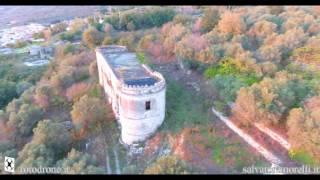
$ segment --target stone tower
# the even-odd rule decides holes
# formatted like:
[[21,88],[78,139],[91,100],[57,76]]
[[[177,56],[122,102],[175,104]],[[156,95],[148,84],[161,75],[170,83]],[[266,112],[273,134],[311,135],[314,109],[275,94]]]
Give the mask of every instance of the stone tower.
[[165,80],[161,74],[151,70],[148,66],[140,64],[137,59],[136,54],[128,51],[125,46],[110,45],[97,48],[96,51],[97,64],[99,75],[99,83],[103,87],[109,102],[112,106],[113,111],[121,127],[121,138],[124,143],[129,145],[135,142],[143,141],[155,132],[162,123],[165,116],[165,98],[166,84]]

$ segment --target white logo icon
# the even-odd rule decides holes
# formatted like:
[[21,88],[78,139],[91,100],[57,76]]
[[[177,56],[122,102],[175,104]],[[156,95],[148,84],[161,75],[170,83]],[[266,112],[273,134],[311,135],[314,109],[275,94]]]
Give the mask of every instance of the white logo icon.
[[7,173],[8,172],[14,173],[15,167],[15,159],[10,157],[5,157],[4,165],[4,169]]

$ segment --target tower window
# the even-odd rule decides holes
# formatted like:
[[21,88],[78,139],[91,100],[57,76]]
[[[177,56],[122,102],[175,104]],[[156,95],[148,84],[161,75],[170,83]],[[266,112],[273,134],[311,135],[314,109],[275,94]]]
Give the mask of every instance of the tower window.
[[151,102],[150,101],[146,101],[145,105],[145,109],[148,110],[152,109],[151,108]]

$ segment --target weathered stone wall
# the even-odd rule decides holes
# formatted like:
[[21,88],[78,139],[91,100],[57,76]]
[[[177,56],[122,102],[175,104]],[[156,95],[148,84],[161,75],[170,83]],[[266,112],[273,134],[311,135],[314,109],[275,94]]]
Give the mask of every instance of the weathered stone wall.
[[[154,93],[138,95],[129,95],[121,94],[119,113],[120,111],[120,121],[122,129],[122,141],[127,144],[132,144],[133,142],[142,141],[144,140],[154,133],[158,127],[162,124],[165,114],[165,87],[159,91]],[[145,103],[150,100],[150,110],[145,110]]]

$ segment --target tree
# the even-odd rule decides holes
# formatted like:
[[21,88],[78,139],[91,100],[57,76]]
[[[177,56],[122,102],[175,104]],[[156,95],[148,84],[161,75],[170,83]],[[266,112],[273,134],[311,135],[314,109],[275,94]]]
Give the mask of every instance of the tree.
[[127,24],[127,29],[130,31],[134,31],[136,28],[133,22],[132,21]]
[[102,45],[108,45],[113,44],[113,40],[111,36],[107,35],[106,35],[103,40],[102,43]]
[[51,120],[44,120],[39,122],[37,126],[33,131],[34,135],[31,141],[23,147],[23,148],[19,153],[17,160],[18,167],[52,167],[57,159],[65,156],[66,152],[68,152],[70,148],[71,143],[71,139],[70,134],[64,125],[58,122],[54,122]]
[[213,58],[213,55],[211,50],[210,50],[208,41],[206,40],[204,36],[201,36],[197,34],[187,34],[182,38],[180,42],[176,44],[175,51],[176,56],[185,60],[193,60],[205,63],[211,62]]
[[82,138],[86,137],[102,129],[103,124],[108,122],[112,120],[111,113],[112,115],[110,106],[106,105],[106,104],[103,99],[99,99],[94,97],[89,97],[88,95],[84,95],[73,105],[71,113],[72,121],[75,127],[75,133],[77,137]]
[[[187,34],[188,30],[188,29],[181,24],[176,24],[174,25],[170,23],[166,24],[162,27],[161,32],[164,37],[163,43],[163,49],[166,57],[172,57],[175,53],[175,46],[177,42],[179,42],[184,35]],[[151,36],[150,38],[152,38]]]
[[220,19],[220,14],[218,10],[213,8],[208,8],[207,10],[206,8],[204,15],[201,19],[201,23],[200,25],[201,31],[202,33],[206,33],[212,30],[218,23]]
[[247,84],[234,76],[230,76],[230,75],[225,76],[217,75],[211,82],[214,88],[218,90],[219,94],[220,97],[223,98],[228,102],[233,102],[236,98],[237,93],[240,88],[242,87],[246,87],[247,85]]
[[55,88],[59,90],[64,89],[70,86],[74,83],[76,82],[74,78],[75,76],[75,72],[79,71],[78,70],[77,68],[70,66],[66,66],[68,67],[61,68],[58,73],[54,74],[51,78],[50,80],[50,84],[51,84],[53,88]]
[[57,166],[67,170],[66,174],[103,174],[104,172],[104,170],[100,167],[99,167],[96,159],[95,156],[92,156],[86,153],[83,153],[78,151],[74,149],[73,149],[67,154],[69,155],[65,158],[57,162]]
[[59,36],[61,40],[70,41],[74,41],[81,40],[82,31],[78,31],[72,32],[74,31],[67,31],[69,32],[65,32],[61,34],[59,35],[61,36]]
[[320,48],[316,47],[309,47],[303,46],[305,47],[301,47],[294,50],[292,54],[292,57],[299,62],[305,63],[308,64],[320,64]]
[[40,107],[44,109],[46,109],[50,106],[52,101],[49,100],[51,100],[50,97],[52,98],[54,96],[54,92],[52,87],[48,85],[44,84],[42,85],[40,85],[36,88],[34,98],[35,103]]
[[19,82],[16,86],[16,92],[18,96],[19,94],[19,96],[26,90],[32,86],[32,84],[26,81],[23,81]]
[[256,53],[256,58],[261,61],[264,62],[272,62],[278,64],[282,61],[282,56],[281,49],[278,48],[280,47],[269,45],[271,46],[263,46],[258,49]]
[[104,32],[107,34],[111,34],[111,36],[114,32],[115,31],[112,25],[108,23],[105,23],[104,26]]
[[[119,17],[119,13],[115,13],[112,15],[106,18],[105,21],[106,22],[112,25],[115,29],[120,30],[129,30],[127,29],[134,26],[131,25],[135,25],[135,30],[146,28],[159,27],[163,25],[163,24],[172,20],[176,14],[173,8],[153,7],[140,12],[141,11],[133,11],[121,13]],[[132,24],[129,26],[128,28],[128,24]]]
[[279,124],[285,122],[285,118],[291,109],[301,106],[301,103],[309,96],[313,95],[315,90],[310,84],[307,80],[300,79],[296,76],[285,71],[281,71],[276,73],[274,79],[269,78],[265,78],[257,84],[253,84],[251,87],[245,88],[240,89],[238,94],[233,112],[235,117],[244,124],[246,124],[257,121],[268,124]]
[[8,125],[10,128],[14,128],[17,131],[16,134],[22,136],[30,136],[32,132],[32,130],[36,125],[38,121],[42,119],[43,113],[43,111],[38,107],[31,104],[22,104],[17,113],[11,113],[9,117]]
[[56,157],[62,157],[67,151],[68,153],[71,143],[71,138],[70,133],[66,127],[61,123],[59,122],[55,122],[52,120],[43,120],[38,123],[37,127],[33,130],[34,134],[32,141],[32,143],[39,144],[45,144],[47,148],[54,150]]
[[65,23],[58,23],[56,24],[51,27],[50,26],[50,31],[51,35],[49,36],[54,35],[60,33],[66,30],[67,26],[67,24]]
[[52,166],[54,163],[54,153],[53,149],[46,147],[46,145],[42,144],[29,143],[24,146],[24,147],[19,153],[16,164],[18,164],[16,166],[20,168],[35,167],[52,167]]
[[320,163],[320,151],[319,147],[320,141],[320,131],[318,127],[320,119],[320,96],[315,96],[311,98],[307,99],[303,108],[296,108],[291,110],[288,118],[287,122],[289,141],[292,146],[292,151],[297,152],[302,152],[306,155],[310,155],[311,157],[310,159],[306,158],[300,159],[305,163],[309,163],[313,164],[314,162],[318,164]]
[[85,19],[76,18],[76,19],[72,21],[69,27],[70,27],[70,31],[73,32],[75,32],[84,30],[84,29],[87,25],[84,20]]
[[158,159],[151,165],[145,169],[144,174],[186,174],[190,173],[190,169],[185,163],[174,156],[163,156]]
[[68,101],[72,101],[77,99],[84,95],[89,89],[90,88],[89,84],[82,82],[78,83],[76,83],[69,87],[66,91],[66,93],[65,93],[68,100]]
[[1,109],[9,103],[13,98],[17,97],[16,88],[15,83],[9,81],[3,80],[1,78],[0,83],[0,109]]
[[282,6],[269,6],[270,13],[275,15],[279,15],[280,14],[284,11],[284,7]]
[[88,47],[93,48],[98,45],[102,43],[103,39],[104,36],[102,32],[99,31],[94,28],[90,28],[86,30],[85,30],[82,37],[83,42],[88,46]]
[[173,22],[175,24],[179,24],[186,25],[192,22],[192,20],[191,16],[190,16],[183,14],[178,14],[174,17]]
[[125,46],[130,50],[134,50],[135,48],[135,43],[136,39],[134,34],[132,33],[125,33],[121,35],[119,41],[118,39],[118,44],[121,45]]
[[221,18],[218,24],[218,28],[220,32],[225,33],[238,34],[242,34],[246,29],[246,25],[240,14],[229,12],[224,12],[226,13],[222,14]]
[[250,28],[249,33],[250,36],[256,38],[260,42],[258,43],[262,43],[264,39],[268,36],[272,35],[272,33],[276,32],[277,29],[277,25],[271,22],[266,20],[262,20],[257,22]]

